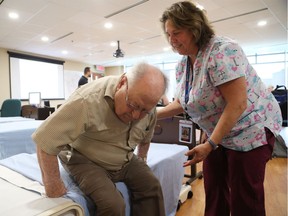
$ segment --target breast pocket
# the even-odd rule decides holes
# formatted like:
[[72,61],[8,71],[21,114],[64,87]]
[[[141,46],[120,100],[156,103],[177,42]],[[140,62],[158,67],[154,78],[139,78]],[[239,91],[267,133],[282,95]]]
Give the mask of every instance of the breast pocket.
[[149,134],[151,134],[151,129],[150,129],[146,126],[140,127],[138,126],[131,129],[129,137],[128,144],[131,148],[135,149],[135,147],[139,144],[143,142],[149,142]]

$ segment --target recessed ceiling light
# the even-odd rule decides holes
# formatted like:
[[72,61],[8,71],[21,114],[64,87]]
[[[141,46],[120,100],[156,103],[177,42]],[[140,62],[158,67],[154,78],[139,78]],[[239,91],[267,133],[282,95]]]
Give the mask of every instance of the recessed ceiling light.
[[117,46],[117,42],[112,42],[109,44],[113,47]]
[[44,36],[40,39],[45,42],[50,40],[49,39],[47,36],[46,36]]
[[68,55],[68,51],[64,50],[63,49],[62,54],[66,55],[67,53]]
[[9,15],[10,18],[13,19],[18,19],[19,17],[19,15],[18,14],[14,12],[10,12]]
[[267,21],[263,20],[264,21],[260,21],[256,24],[259,26],[265,26],[267,23]]
[[198,3],[196,3],[196,7],[200,9],[200,10],[204,10],[204,6],[203,6]]
[[170,51],[171,49],[171,47],[167,47],[163,48],[163,51]]
[[113,24],[109,22],[108,22],[104,24],[104,27],[108,29],[111,29],[113,26]]

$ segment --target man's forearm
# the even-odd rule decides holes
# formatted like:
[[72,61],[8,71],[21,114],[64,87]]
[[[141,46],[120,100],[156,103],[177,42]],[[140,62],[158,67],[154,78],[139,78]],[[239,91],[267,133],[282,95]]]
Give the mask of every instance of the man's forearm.
[[46,195],[49,197],[59,197],[65,194],[66,190],[64,184],[61,179],[58,162],[57,157],[57,156],[48,154],[39,148],[37,148],[37,155],[39,163],[41,170],[43,183],[45,187]]
[[147,156],[148,151],[150,146],[150,143],[142,143],[138,145],[138,147],[137,156],[141,158],[146,162]]

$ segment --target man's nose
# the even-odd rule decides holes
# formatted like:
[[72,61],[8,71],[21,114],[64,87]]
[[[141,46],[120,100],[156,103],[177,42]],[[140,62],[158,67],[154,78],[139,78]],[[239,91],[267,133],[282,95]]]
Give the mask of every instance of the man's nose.
[[134,120],[138,120],[141,116],[141,111],[139,110],[133,110],[132,113],[132,117]]

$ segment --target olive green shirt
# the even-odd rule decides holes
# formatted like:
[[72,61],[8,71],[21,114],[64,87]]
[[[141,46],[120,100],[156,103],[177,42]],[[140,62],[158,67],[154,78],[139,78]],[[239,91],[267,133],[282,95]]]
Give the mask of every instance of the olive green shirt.
[[119,170],[132,158],[135,147],[139,144],[150,143],[152,138],[156,121],[156,108],[152,115],[147,115],[141,120],[134,121],[129,124],[122,122],[117,116],[114,111],[114,96],[120,76],[109,76],[94,81],[76,90],[62,106],[44,121],[41,125],[32,135],[33,140],[42,150],[52,155],[56,155],[68,144],[92,161],[108,170]]

